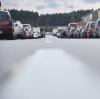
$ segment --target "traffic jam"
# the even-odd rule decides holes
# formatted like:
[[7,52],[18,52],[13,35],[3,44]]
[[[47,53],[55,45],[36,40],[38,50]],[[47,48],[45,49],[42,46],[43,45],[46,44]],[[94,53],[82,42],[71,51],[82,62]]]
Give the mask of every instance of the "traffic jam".
[[53,35],[58,37],[59,38],[100,38],[100,19],[97,19],[99,20],[88,22],[87,22],[86,26],[83,26],[79,23],[69,23],[68,27],[65,27],[65,29],[54,29],[53,32],[54,30]]
[[[97,10],[92,12],[91,14],[84,17],[82,17],[82,21],[80,22],[74,23],[76,22],[69,23],[68,25],[64,26],[57,26],[51,29],[49,32],[50,35],[55,36],[59,38],[99,38],[100,36],[100,21],[99,17],[93,19],[94,15],[93,13],[96,13],[97,15],[98,16],[100,9]],[[4,9],[1,8],[3,7],[0,7],[0,39],[4,39],[4,38],[9,40],[18,39],[32,39],[41,38],[45,38],[46,32],[48,32],[48,30],[46,30],[46,31],[42,29],[42,32],[40,27],[33,27],[29,24],[24,24],[19,21],[13,21],[13,20],[8,10]],[[89,19],[90,15],[92,15],[91,19],[90,17]],[[1,6],[1,3],[0,5]]]
[[45,37],[43,33],[44,32],[40,33],[40,28],[35,28],[30,26],[32,25],[28,24],[23,24],[19,21],[13,22],[13,21],[9,12],[10,11],[4,10],[0,10],[0,36],[1,38],[5,38],[10,40],[17,39],[28,39],[37,38],[41,38]]
[[[100,55],[99,50],[100,52],[100,46],[98,46],[100,42],[100,8],[100,0],[0,0],[0,99],[100,99]],[[76,5],[78,8],[77,10]]]
[[8,10],[4,9],[3,10],[0,6],[0,39],[6,39],[10,40],[17,39],[29,39],[44,38],[45,37],[44,32],[44,31],[41,32],[39,27],[33,27],[29,24],[23,24],[19,21],[14,22]]

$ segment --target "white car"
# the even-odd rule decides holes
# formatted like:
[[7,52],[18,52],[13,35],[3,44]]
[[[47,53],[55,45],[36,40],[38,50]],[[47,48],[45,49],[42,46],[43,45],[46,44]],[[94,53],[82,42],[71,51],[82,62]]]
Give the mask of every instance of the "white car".
[[28,39],[29,38],[33,38],[32,28],[30,24],[23,24],[24,29],[27,34]]
[[41,38],[42,36],[40,32],[40,29],[38,28],[34,28],[33,26],[32,31],[35,39],[36,38]]
[[52,31],[52,35],[55,36],[56,36],[56,34],[58,31],[57,27],[56,29],[53,29]]
[[39,38],[39,36],[40,36],[38,32],[35,32],[34,34],[34,38]]
[[25,36],[25,32],[23,26],[20,21],[16,21],[15,23],[14,21],[14,37],[17,38],[24,38]]
[[62,37],[62,35],[60,31],[59,30],[56,34],[57,37],[60,38]]

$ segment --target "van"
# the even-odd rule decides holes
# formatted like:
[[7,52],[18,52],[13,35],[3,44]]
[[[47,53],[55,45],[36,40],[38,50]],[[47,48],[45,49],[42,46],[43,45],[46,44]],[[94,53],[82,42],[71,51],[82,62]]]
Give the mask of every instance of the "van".
[[1,10],[0,8],[0,37],[3,37],[9,39],[13,39],[13,34],[14,30],[13,21],[9,12],[10,11],[5,10]]
[[100,37],[100,19],[98,19],[95,23],[95,29],[96,37]]

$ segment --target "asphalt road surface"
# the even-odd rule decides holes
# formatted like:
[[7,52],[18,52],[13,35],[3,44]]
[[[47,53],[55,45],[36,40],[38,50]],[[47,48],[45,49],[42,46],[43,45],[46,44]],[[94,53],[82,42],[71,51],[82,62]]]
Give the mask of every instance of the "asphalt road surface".
[[100,99],[100,40],[92,39],[61,39],[47,35],[45,39],[29,40],[17,40],[11,41],[1,40],[0,43],[0,99]]

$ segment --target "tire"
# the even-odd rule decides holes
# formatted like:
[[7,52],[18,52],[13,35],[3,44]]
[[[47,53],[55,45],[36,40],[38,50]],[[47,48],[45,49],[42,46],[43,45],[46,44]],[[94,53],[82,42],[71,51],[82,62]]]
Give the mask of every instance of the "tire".
[[17,35],[15,35],[17,34],[13,35],[13,39],[16,40],[17,39]]
[[13,33],[7,33],[10,35],[7,35],[7,39],[10,40],[14,40],[14,38]]

